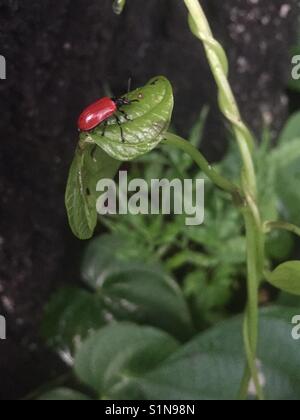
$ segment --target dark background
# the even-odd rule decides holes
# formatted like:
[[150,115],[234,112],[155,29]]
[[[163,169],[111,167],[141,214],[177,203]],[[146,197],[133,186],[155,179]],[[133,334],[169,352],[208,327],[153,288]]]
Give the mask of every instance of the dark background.
[[[76,119],[83,107],[104,94],[107,85],[116,94],[125,93],[128,77],[132,76],[134,86],[142,85],[150,78],[159,74],[167,76],[173,84],[176,98],[174,125],[181,134],[185,134],[197,117],[203,104],[210,103],[212,110],[205,136],[205,151],[210,159],[215,160],[221,156],[226,146],[222,120],[216,108],[216,92],[200,44],[189,32],[186,21],[186,13],[182,0],[128,0],[128,6],[121,17],[112,14],[112,0],[0,0],[0,53],[7,59],[7,81],[0,81],[0,205],[0,314],[7,317],[8,341],[0,341],[0,400],[20,398],[55,374],[60,364],[42,345],[39,338],[39,325],[43,308],[53,290],[63,282],[77,280],[77,262],[83,245],[72,237],[67,225],[63,197],[68,168],[77,140]],[[260,132],[263,121],[270,122],[275,135],[283,123],[288,113],[288,99],[285,92],[290,70],[288,49],[296,40],[298,0],[209,0],[204,2],[214,31],[229,53],[231,72],[230,77],[244,117],[256,134]]]

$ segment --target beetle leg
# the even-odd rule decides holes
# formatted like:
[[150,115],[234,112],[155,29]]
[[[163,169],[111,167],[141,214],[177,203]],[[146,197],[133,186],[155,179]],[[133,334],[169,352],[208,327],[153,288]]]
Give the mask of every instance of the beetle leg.
[[106,120],[103,125],[102,137],[106,136],[105,135],[105,133],[108,123],[108,121]]
[[115,114],[115,118],[118,125],[120,129],[121,135],[122,143],[126,143],[125,142],[124,134],[121,122],[118,116],[116,115]]
[[132,120],[124,110],[120,110],[119,108],[119,112],[124,116],[127,121],[132,121]]

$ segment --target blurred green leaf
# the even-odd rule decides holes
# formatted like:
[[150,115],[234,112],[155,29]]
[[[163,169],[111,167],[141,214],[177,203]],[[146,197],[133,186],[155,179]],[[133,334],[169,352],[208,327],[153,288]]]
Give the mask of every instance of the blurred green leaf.
[[279,138],[279,144],[282,145],[286,144],[286,142],[290,142],[294,140],[300,140],[300,131],[299,133],[300,125],[300,112],[296,112],[291,116],[289,118],[281,132]]
[[219,163],[220,169],[221,172],[227,177],[237,181],[239,180],[240,173],[242,165],[239,154],[239,151],[237,143],[235,139],[232,135],[230,135],[229,140],[229,145],[228,150],[225,156],[221,162]]
[[260,208],[261,216],[263,220],[275,220],[278,218],[279,202],[277,193],[276,189],[277,175],[277,171],[278,167],[277,163],[272,160],[272,153],[269,148],[265,148],[261,145],[255,156],[255,160],[257,171],[258,197]]
[[[227,201],[222,192],[216,191],[211,194],[211,196],[207,193],[205,223],[199,227],[185,227],[185,235],[191,240],[201,245],[210,253],[214,255],[219,253],[223,254],[227,247],[224,247],[224,240],[234,239],[236,236],[240,236],[242,225],[240,216],[238,212],[232,205],[231,201]],[[239,251],[240,255],[238,259],[244,258],[244,245]],[[232,245],[234,254],[238,250],[236,245]],[[238,241],[242,241],[241,237]]]
[[106,324],[106,314],[103,307],[101,299],[99,297],[81,289],[70,287],[66,287],[59,290],[50,300],[46,307],[42,325],[42,335],[50,347],[60,350],[67,351],[73,353],[74,349],[86,338],[88,334]]
[[38,399],[38,400],[43,401],[87,401],[91,400],[90,398],[80,393],[70,389],[64,388],[59,388],[45,394]]
[[283,207],[284,217],[291,222],[295,224],[300,224],[300,189],[294,186],[300,181],[300,138],[299,138],[283,144],[275,149],[270,157],[269,165],[275,165],[276,171],[275,187],[277,194],[280,199],[281,206]]
[[96,188],[98,181],[104,178],[113,179],[121,163],[113,159],[104,152],[94,145],[87,145],[83,150],[78,147],[72,164],[70,170],[66,189],[65,200],[66,207],[70,226],[75,236],[82,240],[91,238],[97,223],[97,216],[96,203],[98,195]]
[[126,4],[126,0],[113,0],[113,9],[114,13],[117,13],[115,14],[120,15],[122,13],[124,8]]
[[101,125],[92,132],[81,135],[81,141],[96,144],[115,160],[126,161],[132,160],[153,150],[163,139],[163,135],[169,126],[172,114],[174,103],[172,87],[170,83],[166,78],[160,76],[150,80],[147,85],[130,93],[125,97],[131,100],[138,100],[139,102],[126,107],[126,112],[130,121],[120,114],[120,119],[124,134],[125,142],[121,141],[120,128],[114,116],[108,119],[108,125],[104,136],[102,136],[103,127]]
[[87,286],[92,289],[94,293],[76,288],[67,287],[62,289],[53,296],[46,308],[42,326],[42,335],[51,347],[73,353],[74,349],[80,345],[82,341],[88,334],[113,321],[132,321],[137,323],[151,325],[162,329],[182,340],[187,340],[194,332],[190,313],[182,292],[176,282],[166,275],[158,264],[149,265],[139,252],[136,245],[124,238],[113,235],[104,235],[90,242],[85,253],[82,266],[82,277]]
[[272,284],[275,287],[283,291],[296,295],[300,295],[300,261],[290,261],[282,264],[275,269],[267,278],[268,282]]
[[205,105],[202,109],[198,118],[191,130],[189,137],[189,140],[192,145],[198,148],[199,148],[202,142],[203,138],[204,131],[205,125],[208,117],[209,111],[209,107]]
[[96,391],[102,399],[117,399],[122,393],[122,389],[129,386],[131,380],[142,375],[158,366],[178,348],[178,343],[170,336],[158,330],[147,327],[139,327],[133,324],[122,323],[113,325],[105,328],[100,331],[87,340],[80,349],[76,357],[75,364],[75,370],[78,377],[84,384],[88,385]]
[[[242,334],[242,319],[241,317],[227,321],[200,335],[171,356],[157,369],[136,380],[136,387],[145,400],[231,400],[236,399],[243,374],[245,363]],[[261,311],[259,348],[258,353],[260,374],[266,396],[270,400],[300,400],[300,373],[297,369],[300,363],[299,343],[292,339],[291,333],[292,329],[291,321],[297,310],[276,307]],[[122,396],[123,398],[127,395],[124,389]],[[255,397],[250,389],[250,396]]]
[[[180,347],[174,339],[161,331],[152,328],[142,327],[127,323],[114,324],[99,331],[84,342],[76,355],[75,372],[84,385],[90,386],[102,399],[121,400],[234,400],[237,396],[245,364],[245,357],[243,349],[242,324],[243,317],[238,317],[222,323],[204,333],[200,334],[184,346]],[[300,374],[296,367],[300,365],[300,353],[297,341],[292,338],[292,320],[298,309],[278,306],[262,310],[260,314],[260,333],[258,353],[258,363],[260,378],[267,400],[300,400]],[[75,394],[65,389],[59,396],[71,399]],[[254,390],[249,387],[249,398],[254,398]],[[50,392],[48,399],[54,399]]]
[[210,272],[206,270],[198,270],[191,273],[185,278],[184,285],[184,292],[191,306],[196,324],[200,326],[203,324],[212,324],[219,320],[222,314],[224,317],[225,308],[232,297],[235,277],[236,274],[234,266],[229,264],[222,265],[218,265],[215,269]]
[[[188,139],[191,144],[197,148],[199,148],[203,139],[204,130],[207,119],[208,118],[209,108],[208,106],[204,106],[201,111],[198,118],[195,123],[190,132]],[[175,165],[182,171],[186,171],[191,168],[194,164],[193,160],[188,154],[182,153],[182,151],[175,148],[170,148],[172,149],[166,151],[167,156],[170,162],[170,157]],[[175,176],[179,175],[176,172]]]
[[106,303],[106,307],[118,320],[128,320],[161,328],[181,340],[185,340],[191,337],[193,330],[190,314],[182,293],[177,284],[170,278],[165,275],[149,271],[146,268],[134,269],[110,276],[98,290],[104,298]]
[[159,265],[151,266],[140,260],[134,261],[134,255],[138,254],[138,249],[134,243],[132,250],[126,241],[121,243],[120,238],[103,236],[91,242],[88,247],[82,264],[82,276],[85,282],[96,291],[98,295],[102,297],[106,310],[115,318],[119,320],[128,320],[158,327],[167,331],[180,339],[188,339],[193,331],[190,314],[182,292],[177,283],[164,273]]
[[293,249],[294,241],[292,234],[286,231],[274,230],[267,235],[266,240],[266,253],[269,258],[279,261],[283,261],[287,259],[291,254]]
[[[141,243],[137,248],[137,244],[133,237],[120,235],[107,234],[96,237],[88,243],[84,253],[81,268],[81,275],[83,280],[88,286],[94,290],[101,288],[106,279],[113,274],[117,273],[121,273],[125,270],[144,267],[146,262],[152,262],[146,248],[145,249]],[[161,272],[158,262],[157,260],[150,271]]]
[[177,253],[166,261],[166,265],[169,270],[176,270],[185,265],[191,265],[195,267],[210,268],[217,266],[218,261],[217,259],[206,254],[188,250],[184,250]]

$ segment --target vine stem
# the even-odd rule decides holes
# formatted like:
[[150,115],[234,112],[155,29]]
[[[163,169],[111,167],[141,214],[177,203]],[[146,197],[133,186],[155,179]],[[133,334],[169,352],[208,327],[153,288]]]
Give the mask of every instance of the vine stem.
[[242,382],[239,397],[247,398],[250,378],[254,381],[257,397],[262,400],[263,394],[259,381],[259,376],[256,364],[256,358],[258,335],[258,288],[262,275],[264,256],[264,241],[263,230],[259,210],[257,206],[257,188],[256,175],[252,155],[254,141],[250,132],[242,120],[238,106],[228,80],[228,62],[224,49],[214,38],[208,21],[198,0],[183,0],[190,14],[190,24],[192,31],[203,43],[209,64],[219,90],[219,106],[224,115],[232,125],[239,148],[243,164],[241,179],[243,192],[246,198],[246,206],[242,211],[246,227],[247,249],[247,278],[248,304],[245,315],[244,334],[245,349],[247,358],[247,365]]
[[221,189],[230,193],[235,196],[239,196],[242,202],[242,191],[240,191],[239,187],[224,177],[215,170],[209,163],[199,150],[186,140],[177,135],[168,132],[164,135],[165,139],[165,145],[173,146],[181,150],[191,156],[192,159],[196,162],[199,167],[211,181]]
[[273,230],[285,230],[290,232],[298,236],[300,236],[300,227],[297,226],[287,222],[281,221],[266,221],[263,226],[264,231],[265,233],[269,233]]

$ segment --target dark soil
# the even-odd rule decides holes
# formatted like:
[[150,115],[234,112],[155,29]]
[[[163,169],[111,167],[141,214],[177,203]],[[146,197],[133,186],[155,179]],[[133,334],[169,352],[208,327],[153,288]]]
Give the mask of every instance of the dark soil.
[[[61,369],[59,361],[43,347],[39,337],[39,325],[44,305],[52,291],[66,281],[73,282],[78,280],[77,262],[82,245],[72,237],[67,226],[63,197],[67,173],[77,139],[76,120],[81,108],[105,93],[105,87],[110,86],[115,94],[123,93],[130,75],[135,85],[144,84],[151,76],[165,74],[173,82],[176,98],[174,123],[178,131],[185,134],[195,120],[203,104],[210,103],[212,110],[206,133],[205,149],[209,158],[216,159],[221,156],[226,146],[222,119],[216,109],[216,92],[199,42],[190,34],[186,22],[186,14],[182,0],[128,0],[128,6],[123,16],[117,17],[111,11],[111,0],[30,0],[0,0],[0,53],[7,59],[7,81],[0,81],[1,133],[0,160],[0,314],[7,316],[8,340],[0,342],[0,400],[20,398]],[[294,39],[298,13],[297,0],[207,0],[207,8],[214,31],[225,46],[230,58],[231,79],[245,118],[255,132],[259,134],[263,120],[269,121],[276,132],[285,120],[288,105],[284,90],[290,72],[288,50]]]

